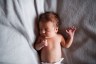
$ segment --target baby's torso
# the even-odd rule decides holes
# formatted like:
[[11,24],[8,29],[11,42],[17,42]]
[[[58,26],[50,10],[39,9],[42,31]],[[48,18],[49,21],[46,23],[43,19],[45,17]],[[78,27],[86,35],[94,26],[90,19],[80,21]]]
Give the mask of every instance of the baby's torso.
[[44,46],[46,47],[42,48],[41,53],[41,61],[46,62],[55,62],[61,59],[61,54],[62,56],[61,49],[61,43],[60,45],[61,39],[59,35],[57,35],[57,36],[50,39],[47,39],[48,45],[49,46]]

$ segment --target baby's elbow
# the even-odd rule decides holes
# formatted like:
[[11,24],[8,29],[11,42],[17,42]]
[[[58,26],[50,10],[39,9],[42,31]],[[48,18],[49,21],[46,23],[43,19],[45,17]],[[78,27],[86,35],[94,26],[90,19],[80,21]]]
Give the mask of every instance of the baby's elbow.
[[37,47],[35,47],[35,50],[39,51],[40,49]]
[[39,50],[37,46],[35,44],[34,49],[38,51]]
[[70,48],[70,46],[61,46],[64,48]]
[[34,47],[34,49],[38,51],[38,49],[36,45],[32,46]]
[[36,51],[39,51],[41,49],[35,48]]
[[70,48],[70,46],[65,46],[65,48]]

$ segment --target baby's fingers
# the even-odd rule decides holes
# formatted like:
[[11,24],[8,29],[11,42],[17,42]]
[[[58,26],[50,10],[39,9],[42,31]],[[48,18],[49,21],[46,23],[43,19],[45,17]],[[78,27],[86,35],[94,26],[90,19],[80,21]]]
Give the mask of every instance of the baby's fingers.
[[49,45],[48,44],[46,39],[45,42],[45,46]]
[[66,30],[66,33],[69,33],[69,30]]
[[71,30],[72,28],[72,32],[75,32],[76,31],[76,27],[72,26]]

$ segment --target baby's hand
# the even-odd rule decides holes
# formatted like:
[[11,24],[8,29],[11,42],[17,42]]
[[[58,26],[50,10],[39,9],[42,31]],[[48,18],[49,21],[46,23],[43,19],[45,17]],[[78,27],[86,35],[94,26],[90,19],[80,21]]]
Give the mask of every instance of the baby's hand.
[[48,44],[46,38],[43,42],[46,47]]
[[74,34],[76,30],[76,27],[73,26],[73,27],[68,28],[66,31],[70,37],[74,37]]
[[44,46],[48,46],[47,40],[46,39],[41,41],[41,44],[44,48]]

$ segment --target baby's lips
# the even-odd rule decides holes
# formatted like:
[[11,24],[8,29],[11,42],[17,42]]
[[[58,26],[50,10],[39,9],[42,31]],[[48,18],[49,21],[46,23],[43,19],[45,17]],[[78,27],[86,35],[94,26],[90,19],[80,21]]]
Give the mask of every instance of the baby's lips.
[[41,34],[41,36],[45,38],[46,35],[45,34]]

